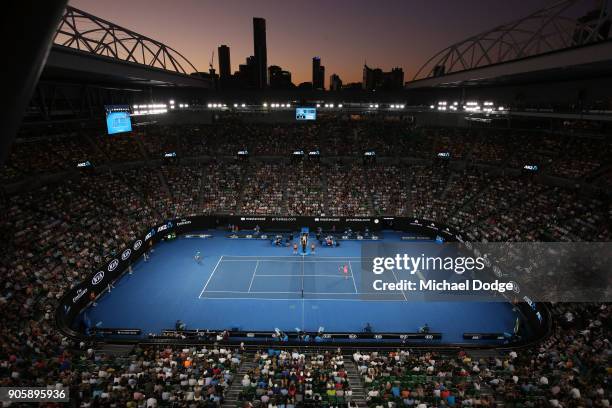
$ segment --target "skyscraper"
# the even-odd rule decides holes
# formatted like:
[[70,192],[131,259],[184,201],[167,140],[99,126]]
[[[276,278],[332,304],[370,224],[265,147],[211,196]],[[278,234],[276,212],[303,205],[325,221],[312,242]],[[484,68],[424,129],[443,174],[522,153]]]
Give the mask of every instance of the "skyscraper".
[[340,77],[336,74],[332,74],[330,77],[329,89],[333,91],[337,91],[342,89],[342,81]]
[[294,87],[291,80],[291,73],[288,71],[282,70],[282,68],[275,65],[273,65],[268,68],[269,74],[269,87],[273,89],[286,89]]
[[223,80],[230,78],[231,74],[230,51],[229,47],[225,45],[218,46],[218,50],[219,70],[220,79]]
[[313,89],[324,90],[324,79],[325,67],[321,65],[321,61],[319,57],[313,57],[312,64],[312,79]]
[[391,90],[402,89],[404,85],[403,81],[404,77],[403,69],[399,67],[394,68],[388,72],[384,72],[379,68],[371,68],[364,64],[363,73],[363,84],[362,82],[363,89],[370,90],[382,89]]
[[253,20],[254,46],[254,54],[256,67],[257,81],[257,88],[261,89],[266,88],[268,83],[267,78],[267,57],[266,34],[266,26],[265,19],[254,17]]
[[235,73],[234,77],[239,87],[248,88],[257,88],[257,77],[255,57],[253,56],[248,56],[245,64],[239,64],[239,70]]
[[380,88],[382,84],[383,79],[383,71],[379,68],[371,68],[364,64],[363,71],[363,79],[362,86],[363,84],[363,89],[368,90],[372,90]]

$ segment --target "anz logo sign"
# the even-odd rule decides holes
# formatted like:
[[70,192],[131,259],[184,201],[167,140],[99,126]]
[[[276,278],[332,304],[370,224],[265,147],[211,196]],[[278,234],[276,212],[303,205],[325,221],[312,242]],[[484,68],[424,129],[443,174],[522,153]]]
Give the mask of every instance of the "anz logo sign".
[[158,233],[163,231],[171,229],[173,227],[173,223],[169,221],[165,224],[158,227],[157,230]]
[[103,280],[104,276],[104,271],[98,271],[94,276],[91,281],[92,285],[96,285],[100,283]]
[[153,228],[145,237],[145,241],[147,241],[153,237],[153,236],[156,232],[155,228],[154,230]]

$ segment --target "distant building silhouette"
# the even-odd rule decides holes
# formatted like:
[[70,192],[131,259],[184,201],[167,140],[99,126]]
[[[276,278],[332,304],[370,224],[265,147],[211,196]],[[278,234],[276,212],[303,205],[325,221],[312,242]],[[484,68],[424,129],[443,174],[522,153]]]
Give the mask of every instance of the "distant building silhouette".
[[193,77],[210,80],[211,85],[212,89],[217,89],[218,87],[219,78],[214,69],[209,69],[209,71],[207,72],[194,72],[190,74],[189,75]]
[[240,88],[258,88],[258,79],[256,62],[254,56],[248,56],[245,64],[240,64],[238,71],[234,74],[236,85]]
[[305,90],[312,90],[313,88],[312,83],[310,82],[301,82],[297,87],[298,89]]
[[226,80],[230,78],[231,74],[230,52],[230,48],[226,45],[222,45],[218,47],[218,54],[219,74],[221,81]]
[[284,89],[293,88],[294,86],[291,80],[291,73],[288,71],[282,70],[282,68],[275,65],[271,65],[268,69],[269,84],[270,88],[279,89]]
[[313,89],[324,90],[325,88],[324,83],[325,67],[321,65],[321,61],[319,57],[314,57],[312,60],[312,83]]
[[265,19],[255,17],[253,20],[254,48],[254,54],[256,70],[256,79],[257,77],[256,87],[260,89],[266,88],[268,84],[267,73],[267,56],[266,33],[266,24]]
[[360,82],[351,82],[353,83],[348,83],[343,85],[342,88],[344,90],[349,90],[353,91],[358,90],[362,90],[363,88],[362,83]]
[[396,68],[392,68],[391,72],[383,73],[383,88],[387,87],[391,89],[402,89],[404,86],[404,74],[403,69],[399,67],[394,67]]
[[363,70],[363,79],[362,83],[363,89],[371,90],[379,88],[382,84],[382,70],[379,68],[370,68],[366,65],[364,65]]
[[388,72],[384,72],[379,68],[371,68],[364,64],[363,73],[363,80],[362,85],[363,89],[367,90],[386,89],[384,90],[402,89],[404,85],[404,74],[402,68],[397,67]]
[[340,77],[336,74],[332,74],[330,77],[329,89],[332,91],[337,91],[342,89],[342,81]]

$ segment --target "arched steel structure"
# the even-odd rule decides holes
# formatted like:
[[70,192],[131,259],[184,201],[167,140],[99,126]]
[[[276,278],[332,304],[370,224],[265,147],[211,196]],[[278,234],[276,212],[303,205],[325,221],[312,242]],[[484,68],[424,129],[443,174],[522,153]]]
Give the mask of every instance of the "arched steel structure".
[[524,18],[499,26],[456,43],[433,55],[417,72],[412,80],[428,78],[514,60],[544,53],[606,40],[610,30],[610,21],[608,13],[608,0],[596,0],[594,8],[588,9],[588,3],[594,4],[594,0],[560,0],[549,6],[533,13]]
[[67,6],[54,38],[54,44],[124,61],[145,65],[181,74],[188,75],[197,71],[193,64],[177,51],[170,47],[160,42],[75,8]]

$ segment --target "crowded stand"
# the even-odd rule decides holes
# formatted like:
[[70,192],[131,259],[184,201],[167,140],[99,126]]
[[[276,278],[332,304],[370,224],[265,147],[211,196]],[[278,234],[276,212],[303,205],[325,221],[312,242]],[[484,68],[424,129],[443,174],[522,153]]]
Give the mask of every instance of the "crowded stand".
[[334,177],[327,177],[327,183],[328,197],[327,197],[329,213],[339,216],[366,216],[370,213],[371,203],[368,193],[368,183],[365,174],[359,166],[354,164],[350,165],[346,165],[341,163],[337,163],[327,170]]
[[241,361],[240,350],[216,346],[211,347],[143,346],[135,348],[128,356],[117,357],[95,353],[92,348],[82,349],[72,355],[66,355],[57,370],[69,373],[63,379],[63,386],[70,386],[74,389],[73,402],[76,406],[144,406],[148,407],[177,406],[217,407],[223,403],[224,392],[230,387]]
[[506,142],[504,142],[504,136],[495,132],[492,132],[481,130],[476,136],[470,150],[470,160],[476,163],[484,163],[496,165],[502,164],[510,154],[509,149],[512,147]]
[[213,162],[207,164],[203,171],[203,175],[202,188],[200,192],[203,196],[203,212],[209,214],[220,214],[227,213],[231,214],[235,213],[237,208],[240,197],[239,193],[242,186],[245,170],[245,166],[235,163],[229,163]]
[[310,216],[324,214],[324,199],[322,186],[323,182],[324,172],[318,163],[307,163],[302,162],[290,167],[289,171],[285,173],[287,177],[285,190],[288,213],[296,215],[306,215]]
[[612,148],[606,137],[580,136],[540,131],[486,129],[452,130],[441,128],[418,128],[411,124],[376,121],[346,121],[329,119],[323,122],[306,126],[283,124],[245,124],[232,120],[209,125],[168,127],[157,125],[137,130],[133,137],[107,137],[91,131],[75,132],[53,136],[18,139],[0,174],[16,172],[14,177],[4,177],[5,184],[33,175],[73,169],[76,162],[88,160],[96,165],[162,158],[163,154],[173,151],[179,157],[234,157],[239,150],[247,150],[252,156],[287,157],[295,150],[320,151],[322,157],[359,157],[365,151],[375,151],[379,157],[410,158],[431,160],[441,153],[448,153],[452,160],[488,164],[520,170],[526,164],[536,164],[546,173],[573,180],[579,180],[595,174],[607,164]]
[[256,351],[254,359],[254,367],[246,372],[240,380],[242,387],[239,397],[242,406],[264,407],[272,406],[347,406],[352,396],[350,381],[344,366],[344,356],[339,352],[303,353],[296,351],[271,349]]
[[[303,127],[304,145],[295,146],[294,125],[251,125],[243,127],[233,124],[139,131],[137,136],[106,137],[87,135],[16,143],[0,174],[3,180],[0,276],[0,310],[4,318],[0,334],[0,386],[71,386],[72,403],[79,407],[118,406],[142,407],[171,406],[221,407],[229,387],[239,387],[240,395],[236,407],[351,407],[354,384],[347,373],[354,363],[366,390],[366,403],[371,408],[482,406],[504,403],[517,407],[610,407],[610,306],[605,304],[553,304],[554,333],[548,339],[531,347],[481,356],[463,351],[449,353],[408,350],[355,352],[352,362],[339,352],[255,349],[248,352],[226,344],[206,346],[156,345],[137,346],[119,357],[94,350],[93,345],[64,337],[55,327],[54,312],[62,295],[141,233],[143,229],[170,218],[201,214],[372,216],[389,215],[424,218],[452,225],[474,241],[607,241],[611,239],[610,173],[607,162],[611,140],[599,139],[596,154],[588,145],[591,140],[578,138],[570,143],[574,155],[559,153],[569,145],[565,135],[539,134],[540,139],[529,139],[522,131],[511,141],[504,131],[480,131],[474,135],[443,131],[439,140],[435,128],[421,130],[403,124],[334,122]],[[321,149],[321,161],[289,162],[292,149]],[[161,164],[159,155],[169,149],[198,160]],[[373,148],[393,159],[363,163],[363,150]],[[544,166],[542,174],[534,175],[516,170],[533,161]],[[96,164],[90,171],[79,171],[71,161],[86,159]],[[242,162],[235,160],[236,150],[247,147],[255,158]],[[40,186],[36,174],[69,174]],[[450,162],[440,162],[434,155],[439,148],[451,151]],[[375,139],[381,135],[407,138],[397,145]],[[549,183],[548,172],[566,183]],[[577,181],[589,188],[576,188]]]
[[187,165],[189,166],[161,166],[161,174],[165,182],[172,197],[170,210],[171,218],[198,215],[201,211],[202,171],[201,166]]
[[368,407],[410,407],[497,406],[501,403],[511,406],[541,406],[560,407],[579,406],[608,407],[610,402],[610,371],[609,360],[612,350],[609,338],[609,331],[611,314],[609,305],[593,304],[557,304],[553,309],[558,324],[553,334],[539,346],[508,351],[490,356],[462,351],[457,354],[403,350],[372,352],[355,352],[352,356],[366,387]]
[[109,138],[104,135],[99,135],[92,138],[97,148],[107,157],[109,162],[116,163],[121,162],[136,161],[145,159],[144,152],[139,143],[137,138]]
[[136,135],[138,142],[143,144],[146,154],[149,159],[154,158],[162,158],[164,154],[172,152],[183,154],[179,144],[179,134],[169,127],[155,127],[150,129],[145,129]]
[[409,203],[411,203],[411,213],[417,218],[438,219],[440,209],[439,204],[444,205],[444,194],[449,177],[449,170],[445,167],[420,164],[409,168],[408,177],[410,184],[410,188],[409,192],[410,196]]
[[241,213],[246,214],[282,214],[285,202],[283,197],[284,193],[283,181],[285,180],[285,172],[283,167],[278,164],[262,163],[257,163],[247,176],[244,183],[245,187],[243,191]]
[[[22,178],[29,175],[34,176],[40,174],[47,174],[61,172],[69,167],[72,163],[64,161],[60,155],[56,154],[54,147],[54,142],[49,140],[31,140],[15,144],[10,154],[8,164],[4,166],[7,170],[2,172],[6,175],[3,181],[8,182],[18,181],[20,177]],[[72,150],[75,146],[70,146],[69,151]]]
[[373,207],[377,215],[391,215],[404,216],[408,215],[408,193],[405,185],[404,174],[405,170],[404,166],[386,165],[378,165],[369,167],[365,170],[367,179],[370,186],[370,192],[372,199]]

